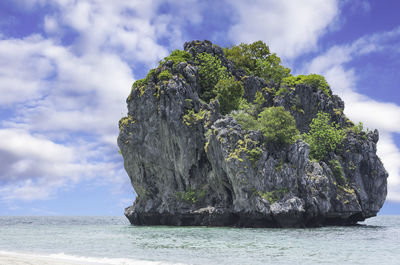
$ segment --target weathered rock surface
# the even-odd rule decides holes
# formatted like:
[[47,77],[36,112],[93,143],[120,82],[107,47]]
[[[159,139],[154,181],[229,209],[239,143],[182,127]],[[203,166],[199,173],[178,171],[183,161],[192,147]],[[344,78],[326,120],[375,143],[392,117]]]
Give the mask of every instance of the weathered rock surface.
[[[245,131],[232,117],[220,115],[217,100],[207,104],[199,98],[198,67],[193,63],[182,62],[177,65],[168,62],[159,68],[144,90],[134,89],[128,99],[128,117],[120,121],[120,133],[118,141],[124,160],[124,165],[137,195],[134,205],[125,209],[125,214],[133,225],[189,225],[267,227],[301,227],[325,225],[349,225],[376,215],[385,201],[387,173],[376,154],[376,144],[379,137],[377,131],[358,134],[349,132],[339,153],[330,153],[329,157],[340,162],[346,183],[341,183],[328,163],[311,161],[309,157],[309,145],[301,140],[289,145],[278,148],[264,144],[263,135],[258,131]],[[264,91],[267,106],[283,106],[294,116],[298,129],[302,132],[307,132],[311,121],[319,110],[330,113],[333,119],[343,127],[348,121],[343,113],[344,103],[338,96],[330,96],[304,85],[298,85],[295,89],[280,96],[273,96]],[[185,49],[193,54],[205,52],[218,56],[227,69],[238,79],[244,79],[245,97],[253,101],[255,93],[265,87],[268,82],[253,76],[247,77],[229,61],[224,56],[222,49],[206,41],[185,43]],[[169,80],[157,80],[157,73],[167,69],[173,74]],[[183,119],[189,108],[199,115],[189,121]],[[255,158],[249,150],[259,151]]]

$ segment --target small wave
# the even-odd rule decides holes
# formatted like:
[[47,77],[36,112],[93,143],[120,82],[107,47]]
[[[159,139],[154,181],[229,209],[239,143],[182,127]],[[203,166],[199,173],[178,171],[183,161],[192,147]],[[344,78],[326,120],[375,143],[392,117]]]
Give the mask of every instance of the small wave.
[[141,260],[122,258],[112,258],[90,257],[78,256],[61,253],[45,255],[43,254],[33,254],[12,252],[4,251],[0,251],[0,261],[7,262],[7,258],[10,262],[4,264],[72,264],[81,264],[104,265],[108,264],[113,265],[185,265],[182,263],[175,263],[160,261],[153,261]]

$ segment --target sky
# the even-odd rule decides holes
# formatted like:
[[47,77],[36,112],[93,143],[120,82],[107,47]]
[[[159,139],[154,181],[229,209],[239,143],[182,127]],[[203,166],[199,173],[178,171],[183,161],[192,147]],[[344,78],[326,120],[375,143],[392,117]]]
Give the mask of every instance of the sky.
[[378,153],[388,172],[388,197],[380,214],[400,214],[400,15],[400,1],[394,0],[221,0],[113,0],[5,0],[0,3],[0,215],[123,215],[123,208],[132,204],[135,194],[123,166],[123,161],[117,147],[118,122],[127,112],[125,101],[135,80],[142,78],[174,49],[182,49],[185,41],[206,39],[223,47],[262,40],[281,58],[284,65],[291,68],[293,74],[323,74],[334,92],[345,101],[345,114],[355,122],[362,121],[367,128],[380,130]]

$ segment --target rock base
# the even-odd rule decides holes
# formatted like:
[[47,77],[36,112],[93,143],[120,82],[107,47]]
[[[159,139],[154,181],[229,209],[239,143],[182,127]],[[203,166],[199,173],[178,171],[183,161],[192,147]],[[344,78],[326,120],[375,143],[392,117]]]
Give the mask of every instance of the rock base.
[[132,225],[143,226],[151,226],[155,225],[170,226],[196,226],[219,227],[235,227],[258,228],[303,228],[329,226],[350,226],[357,225],[358,222],[366,220],[361,213],[344,213],[340,216],[335,216],[329,217],[323,216],[308,218],[305,216],[265,216],[258,214],[239,214],[221,210],[217,210],[210,206],[211,211],[206,210],[202,210],[195,212],[180,213],[176,214],[144,213],[135,213],[132,206],[125,209],[125,214]]

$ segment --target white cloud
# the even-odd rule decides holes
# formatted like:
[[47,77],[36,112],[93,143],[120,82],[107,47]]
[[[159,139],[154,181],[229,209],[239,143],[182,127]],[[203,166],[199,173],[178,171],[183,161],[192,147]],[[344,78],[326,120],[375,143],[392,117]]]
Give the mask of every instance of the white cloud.
[[53,17],[48,16],[44,18],[44,30],[48,33],[53,34],[57,32],[57,30],[60,30],[58,24],[57,20]]
[[239,16],[237,24],[230,29],[229,34],[230,39],[236,42],[252,42],[260,39],[268,43],[272,51],[285,58],[292,58],[305,53],[316,49],[318,40],[329,28],[335,19],[339,12],[338,1],[334,0],[321,1],[317,0],[298,1],[296,0],[278,1],[268,0],[256,0],[252,1],[231,1]]
[[158,37],[157,32],[158,25],[153,23],[153,19],[157,18],[157,10],[160,4],[155,1],[95,1],[84,0],[80,1],[54,1],[54,5],[59,9],[59,13],[55,15],[46,17],[49,33],[54,33],[56,38],[69,31],[53,32],[49,21],[53,21],[57,18],[57,24],[61,27],[66,27],[73,30],[77,33],[77,39],[74,43],[75,48],[79,53],[84,54],[96,53],[100,51],[104,51],[114,53],[115,51],[126,60],[131,60],[143,62],[150,66],[163,57],[167,55],[167,49],[157,42]]
[[43,41],[42,42],[39,36],[32,36],[23,40],[14,39],[8,40],[0,40],[0,64],[7,67],[0,67],[0,92],[2,96],[0,98],[0,105],[8,106],[14,103],[19,103],[24,102],[38,98],[42,92],[42,87],[46,84],[46,79],[53,71],[52,62],[35,53],[36,50],[40,50],[42,45],[46,46],[49,42]]
[[11,154],[11,156],[23,157],[24,156],[30,157],[34,157],[40,160],[48,161],[50,163],[56,163],[64,161],[70,161],[73,156],[72,150],[62,145],[56,144],[43,137],[35,137],[29,134],[25,131],[17,129],[0,129],[0,147],[2,151],[6,151]]
[[[171,48],[183,47],[181,27],[187,24],[198,24],[203,20],[196,1],[157,0],[151,1],[100,1],[84,0],[80,1],[64,0],[18,0],[18,4],[24,7],[24,13],[40,9],[53,11],[44,16],[42,26],[48,38],[37,34],[20,39],[7,39],[0,34],[0,63],[7,66],[0,69],[0,107],[8,110],[13,114],[1,121],[0,128],[4,138],[0,142],[0,155],[4,164],[0,175],[0,201],[47,199],[61,188],[66,188],[81,181],[96,178],[96,184],[110,186],[111,191],[115,193],[129,186],[129,179],[126,175],[116,142],[118,131],[118,121],[126,112],[125,101],[134,78],[131,68],[139,65],[154,66]],[[166,4],[170,5],[171,12],[162,15],[158,14],[159,8]],[[170,46],[158,44],[160,40],[169,42]],[[68,45],[63,44],[66,38]]]
[[[345,114],[352,120],[356,122],[363,122],[368,128],[373,129],[377,128],[380,132],[380,139],[378,143],[378,154],[389,174],[388,183],[388,200],[400,201],[400,151],[393,139],[393,133],[400,133],[400,106],[394,103],[386,102],[380,102],[361,94],[357,90],[357,85],[358,77],[353,68],[346,67],[346,64],[358,58],[372,53],[392,51],[392,44],[388,44],[400,36],[400,28],[393,29],[395,30],[365,36],[355,41],[350,45],[335,46],[331,48],[323,54],[313,59],[302,71],[306,73],[318,73],[324,75],[334,91],[343,99],[346,105]],[[394,54],[392,52],[392,56],[399,56]]]
[[379,102],[369,98],[356,93],[351,93],[353,94],[346,95],[347,100],[350,104],[347,104],[347,110],[353,119],[361,121],[365,120],[366,125],[371,128],[378,128],[383,131],[400,133],[400,106],[393,103],[389,103]]
[[98,143],[93,143],[77,140],[69,146],[49,140],[47,135],[34,135],[22,129],[0,129],[0,168],[2,169],[0,179],[0,201],[47,199],[61,188],[68,188],[83,180],[92,180],[96,179],[96,185],[103,185],[112,184],[112,191],[116,192],[123,189],[129,182],[122,170],[116,149],[110,151],[108,147]]
[[[118,120],[126,111],[125,100],[133,79],[130,68],[116,56],[111,54],[104,54],[100,57],[96,56],[76,56],[67,48],[57,45],[50,41],[36,37],[23,40],[1,40],[0,45],[8,48],[8,54],[18,54],[3,77],[12,76],[17,73],[21,76],[28,76],[20,94],[15,93],[19,87],[9,87],[17,96],[8,99],[3,105],[17,104],[15,117],[10,117],[2,122],[5,129],[0,130],[0,153],[2,164],[0,196],[1,200],[31,200],[47,198],[60,188],[64,188],[83,180],[98,177],[97,183],[112,183],[116,187],[121,188],[121,183],[128,184],[128,178],[121,171],[121,161],[117,152],[116,139],[118,131]],[[38,57],[45,67],[38,67],[34,70],[18,66],[33,64]],[[45,80],[49,74],[54,74],[57,78]],[[37,83],[41,84],[38,89],[30,91]],[[89,140],[84,140],[86,135],[90,136]],[[30,71],[37,73],[31,75]]]
[[[13,62],[2,73],[2,80],[14,79],[18,81],[14,83],[7,82],[7,86],[0,86],[1,94],[8,95],[0,100],[3,106],[22,102],[25,105],[19,105],[16,117],[2,124],[42,132],[69,131],[76,131],[101,135],[109,133],[116,134],[118,118],[127,111],[124,103],[133,80],[131,71],[127,64],[114,55],[105,53],[100,56],[89,55],[85,56],[76,56],[67,48],[57,45],[50,41],[39,38],[33,39],[29,38],[24,40],[0,40],[0,60],[5,61],[15,55]],[[53,79],[47,77],[51,75],[57,76]]]
[[[100,13],[94,13],[99,2],[82,1],[75,7],[73,2],[64,2],[60,5],[68,5],[61,17],[45,17],[44,22],[45,31],[56,34],[52,39],[46,39],[36,34],[23,39],[0,39],[0,63],[7,66],[0,69],[0,91],[3,95],[0,99],[0,107],[15,109],[14,115],[2,120],[2,141],[0,141],[0,154],[2,158],[0,196],[0,200],[31,200],[48,198],[56,191],[83,180],[97,177],[96,183],[111,184],[115,187],[111,190],[120,189],[122,184],[128,184],[129,180],[124,172],[116,143],[118,131],[118,121],[126,112],[125,100],[129,92],[133,78],[131,70],[124,56],[124,52],[130,52],[144,63],[154,61],[166,52],[165,48],[157,44],[150,25],[147,38],[146,34],[134,28],[130,37],[128,27],[119,16],[122,9],[110,10],[105,6],[101,6]],[[58,35],[67,25],[79,31],[79,40],[68,47],[61,46]],[[129,21],[137,28],[149,24],[150,18],[143,18]],[[113,32],[114,23],[121,23]],[[114,49],[104,49],[102,45],[109,46]],[[132,37],[136,36],[137,40],[132,42]],[[77,25],[75,19],[81,19]],[[66,21],[71,14],[71,21]],[[44,4],[43,0],[36,4]],[[133,47],[127,47],[130,42]],[[119,50],[121,44],[124,50]],[[104,27],[104,23],[111,24]],[[90,10],[86,7],[90,4]]]
[[0,166],[2,170],[0,180],[1,185],[0,190],[0,198],[7,199],[17,197],[21,199],[43,198],[48,196],[54,189],[74,180],[78,176],[82,173],[83,166],[76,161],[73,149],[53,142],[42,136],[34,136],[23,130],[17,129],[0,129]]

